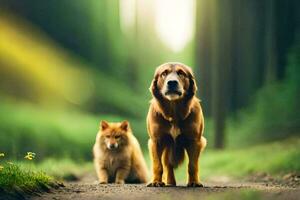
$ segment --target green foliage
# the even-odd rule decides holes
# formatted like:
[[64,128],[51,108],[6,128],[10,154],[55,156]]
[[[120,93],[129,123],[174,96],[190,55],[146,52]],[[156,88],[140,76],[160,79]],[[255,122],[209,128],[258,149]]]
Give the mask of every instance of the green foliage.
[[35,193],[45,191],[49,191],[53,187],[57,187],[58,183],[51,177],[42,172],[36,172],[31,170],[25,169],[18,165],[11,163],[7,163],[2,166],[3,167],[0,171],[0,195],[7,198],[11,197],[20,198],[24,198],[24,195],[31,195]]
[[112,113],[119,116],[126,116],[132,118],[140,118],[145,116],[146,114],[148,104],[147,103],[147,99],[146,95],[139,95],[121,81],[117,79],[113,78],[101,73],[94,72],[93,78],[94,82],[94,90],[92,98],[84,105],[83,105],[88,111],[100,113]]
[[[31,151],[39,153],[37,159],[43,158],[47,156],[56,157],[60,157],[69,156],[75,159],[91,158],[91,154],[92,142],[97,134],[99,119],[95,117],[85,115],[76,113],[57,112],[52,110],[36,110],[31,105],[23,104],[8,104],[2,103],[0,117],[1,121],[0,130],[0,141],[1,151],[6,153],[9,156],[13,155],[15,159],[20,159],[19,153],[24,152]],[[111,119],[112,117],[107,116],[106,118]]]
[[252,105],[238,112],[235,116],[228,119],[227,123],[228,127],[227,131],[228,135],[227,141],[229,146],[234,147],[240,147],[244,145],[256,144],[262,142],[284,138],[291,135],[298,134],[300,129],[300,114],[299,109],[300,89],[299,68],[300,70],[299,46],[296,46],[291,52],[289,56],[287,70],[287,78],[280,82],[275,82],[268,85],[259,90],[253,100]]
[[[21,152],[25,153],[31,151],[36,152],[38,155],[36,159],[41,160],[47,157],[62,158],[71,158],[75,160],[90,160],[92,157],[92,147],[94,143],[100,120],[104,119],[110,121],[119,121],[127,119],[119,116],[111,116],[107,115],[95,116],[73,111],[65,110],[53,110],[40,108],[38,109],[31,104],[19,103],[9,103],[3,100],[0,105],[0,151],[14,159],[19,159],[24,157],[19,153]],[[130,120],[134,131],[134,133],[141,142],[144,147],[146,145],[148,136],[145,130],[145,120]]]

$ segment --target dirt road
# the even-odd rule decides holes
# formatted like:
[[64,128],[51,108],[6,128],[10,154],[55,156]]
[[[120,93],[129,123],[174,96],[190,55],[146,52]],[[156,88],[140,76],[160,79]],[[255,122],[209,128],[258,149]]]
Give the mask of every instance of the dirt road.
[[50,193],[45,193],[39,197],[35,197],[32,199],[53,200],[64,199],[77,200],[104,199],[106,200],[115,199],[119,200],[124,199],[128,199],[132,200],[136,199],[149,200],[164,200],[173,199],[177,200],[192,199],[251,199],[279,199],[300,200],[300,187],[291,187],[286,185],[269,183],[267,182],[238,182],[234,181],[220,182],[204,182],[204,188],[187,188],[182,184],[176,187],[150,188],[142,184],[118,185],[114,184],[102,185],[93,180],[87,179],[78,182],[70,183],[66,183],[66,187],[54,191]]

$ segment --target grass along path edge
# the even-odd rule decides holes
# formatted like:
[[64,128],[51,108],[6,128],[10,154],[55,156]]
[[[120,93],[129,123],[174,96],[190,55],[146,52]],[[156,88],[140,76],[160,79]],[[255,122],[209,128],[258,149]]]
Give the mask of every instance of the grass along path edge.
[[51,189],[56,188],[63,187],[64,185],[56,180],[51,176],[48,175],[41,171],[37,171],[31,170],[25,168],[20,165],[9,162],[5,162],[7,163],[1,165],[0,174],[0,199],[11,199],[15,198],[20,199],[26,199],[26,196],[33,195],[38,195],[42,192],[49,192]]

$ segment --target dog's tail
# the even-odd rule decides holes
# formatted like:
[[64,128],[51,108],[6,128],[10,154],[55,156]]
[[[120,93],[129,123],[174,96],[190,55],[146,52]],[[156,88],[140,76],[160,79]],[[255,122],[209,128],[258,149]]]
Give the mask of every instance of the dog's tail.
[[[163,153],[163,159],[164,165],[166,165],[168,164],[175,168],[176,168],[183,162],[185,155],[185,150],[183,144],[174,142],[174,143],[169,144]],[[200,144],[201,150],[200,148],[201,152],[204,150],[207,144],[207,141],[205,137],[201,136],[201,141],[200,139],[201,146]]]
[[169,145],[168,146],[163,153],[163,157],[164,165],[170,165],[174,168],[176,168],[183,162],[185,154],[185,151],[183,146],[179,144],[173,143]]

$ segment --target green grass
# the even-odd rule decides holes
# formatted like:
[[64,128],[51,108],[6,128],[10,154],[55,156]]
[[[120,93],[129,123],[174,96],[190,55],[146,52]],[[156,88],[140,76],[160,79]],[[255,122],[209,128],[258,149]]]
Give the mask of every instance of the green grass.
[[21,166],[25,169],[37,171],[42,171],[47,174],[59,180],[64,180],[71,181],[76,180],[89,173],[93,170],[93,164],[90,162],[82,162],[84,161],[79,162],[72,160],[68,158],[62,159],[64,158],[56,159],[52,158],[48,158],[39,163],[33,164],[31,162],[17,161],[16,163]]
[[0,174],[0,192],[1,196],[7,198],[5,199],[14,198],[23,199],[26,195],[30,195],[41,192],[48,191],[52,188],[59,187],[59,183],[55,181],[55,179],[50,176],[46,175],[44,172],[31,170],[23,167],[19,165],[11,163],[6,163],[1,167]]
[[[208,178],[222,176],[227,176],[239,178],[248,176],[254,174],[264,172],[275,176],[293,172],[300,172],[300,161],[299,163],[300,153],[299,149],[300,143],[300,138],[290,138],[290,139],[249,147],[242,149],[220,150],[221,151],[211,150],[203,151],[200,161],[201,165],[201,176],[204,180]],[[186,166],[181,166],[176,170],[176,174],[179,180],[184,181],[186,180]]]

